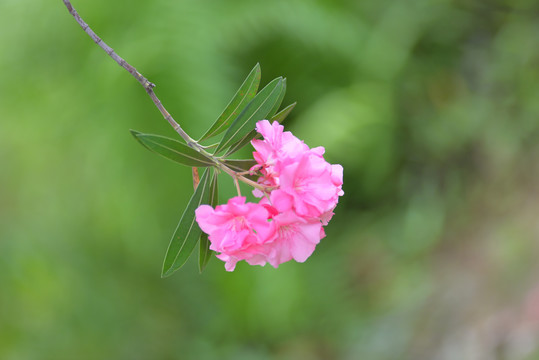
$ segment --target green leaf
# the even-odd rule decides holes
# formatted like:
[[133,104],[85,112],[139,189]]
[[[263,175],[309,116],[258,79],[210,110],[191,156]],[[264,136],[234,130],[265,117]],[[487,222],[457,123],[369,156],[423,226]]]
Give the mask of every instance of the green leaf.
[[199,141],[215,136],[225,131],[232,122],[241,112],[255,96],[258,89],[261,77],[261,72],[260,65],[257,63],[242,84],[234,96],[220,116],[206,133],[201,137]]
[[225,159],[223,161],[227,167],[228,167],[235,171],[240,172],[247,171],[253,166],[257,164],[256,160],[252,159]]
[[[199,270],[201,274],[210,259],[212,251],[209,249],[210,243],[208,237],[208,233],[202,232],[200,237],[199,248]],[[210,196],[209,203],[214,209],[218,204],[218,177],[217,171],[214,171],[212,179],[210,185]]]
[[210,193],[209,169],[205,169],[201,179],[185,210],[173,235],[166,253],[163,265],[162,273],[162,277],[167,277],[180,268],[187,260],[197,243],[200,237],[202,231],[196,223],[195,218],[195,211],[200,205],[209,203]]
[[280,95],[277,101],[274,106],[271,110],[267,116],[269,118],[276,114],[280,107],[284,98],[286,91],[286,78],[283,78],[283,84]]
[[[232,145],[230,147],[225,156],[226,157],[240,149],[244,146],[248,144],[252,139],[260,137],[260,134],[257,133],[255,129],[249,133],[243,138],[239,141]],[[277,121],[280,123],[286,119],[286,118],[296,105],[296,101],[295,103],[289,105],[278,113],[273,116],[270,120],[270,122]]]
[[280,98],[283,87],[283,78],[276,78],[268,84],[265,88],[261,90],[242,112],[231,125],[223,137],[216,151],[217,152],[230,146],[243,138],[247,134],[252,131],[255,127],[256,122],[266,118]]
[[280,123],[282,123],[294,108],[296,106],[297,102],[294,102],[283,109],[276,114],[271,117],[270,122],[276,121]]
[[132,130],[131,131],[132,135],[146,148],[166,158],[186,166],[195,167],[206,167],[214,165],[213,161],[190,147],[174,139],[162,136],[149,134],[145,134]]

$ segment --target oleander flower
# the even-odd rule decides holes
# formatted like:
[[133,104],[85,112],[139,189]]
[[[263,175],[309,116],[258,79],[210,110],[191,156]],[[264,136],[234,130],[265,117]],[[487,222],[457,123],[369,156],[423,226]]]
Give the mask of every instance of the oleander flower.
[[259,171],[260,176],[257,182],[265,187],[265,192],[255,188],[253,194],[260,198],[259,203],[246,203],[245,198],[240,196],[230,199],[226,205],[218,205],[215,210],[207,205],[200,206],[196,211],[196,219],[203,231],[209,234],[210,249],[220,253],[216,256],[225,262],[226,271],[233,271],[238,261],[243,260],[252,265],[264,265],[269,262],[274,267],[293,259],[298,262],[304,262],[313,252],[316,246],[325,235],[324,227],[331,219],[339,197],[343,195],[343,169],[341,165],[331,165],[323,157],[325,151],[323,147],[310,148],[291,133],[283,131],[284,127],[277,122],[262,120],[256,124],[257,131],[263,136],[263,140],[252,140],[252,144],[255,149],[253,156],[257,163],[250,171]]
[[293,161],[309,150],[308,146],[288,131],[284,132],[284,127],[275,121],[271,125],[268,120],[262,120],[256,124],[256,130],[263,136],[264,140],[252,140],[251,143],[255,149],[253,156],[261,168],[261,172],[264,176],[264,183],[268,183],[278,187],[278,177],[282,167],[287,164]]
[[270,196],[272,204],[280,211],[285,211],[293,208],[299,216],[318,217],[331,210],[336,206],[339,196],[343,195],[342,186],[342,167],[339,165],[332,165],[326,162],[318,150],[304,153],[299,159],[283,167],[279,176],[279,188],[271,192]]
[[245,197],[238,196],[231,199],[224,205],[219,205],[214,209],[208,205],[201,205],[195,210],[196,220],[202,230],[209,235],[210,249],[219,253],[217,257],[224,261],[226,270],[233,271],[237,262],[243,259],[254,265],[261,265],[265,264],[264,256],[260,256],[264,250],[263,244],[273,237],[274,227],[268,220],[269,214],[266,208],[259,204],[245,202]]
[[272,223],[275,227],[274,238],[265,245],[265,252],[266,261],[276,268],[282,263],[286,262],[292,259],[298,262],[304,262],[313,252],[316,246],[325,235],[320,220],[313,218],[308,218],[297,215],[294,211],[290,210],[276,215],[272,218]]

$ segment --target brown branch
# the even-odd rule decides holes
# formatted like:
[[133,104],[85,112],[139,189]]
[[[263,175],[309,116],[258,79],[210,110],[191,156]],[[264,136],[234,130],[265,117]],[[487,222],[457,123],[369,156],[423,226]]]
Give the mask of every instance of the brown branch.
[[73,7],[69,0],[63,0],[63,1],[69,12],[73,16],[77,22],[96,44],[102,48],[105,52],[123,68],[131,74],[144,88],[156,106],[163,116],[180,136],[185,140],[188,145],[199,151],[203,150],[198,143],[189,136],[173,118],[170,114],[164,107],[159,99],[153,90],[156,85],[152,83],[121,57],[97,35],[81,17]]
[[70,0],[62,0],[69,12],[77,22],[96,44],[102,48],[105,52],[123,68],[131,74],[144,88],[152,100],[163,116],[181,137],[186,141],[187,145],[215,161],[215,166],[234,178],[236,183],[238,179],[255,188],[266,191],[266,187],[251,180],[237,173],[228,167],[212,155],[205,151],[203,146],[199,144],[187,134],[164,107],[159,99],[153,90],[156,85],[152,83],[121,57],[97,35],[81,17],[73,7]]

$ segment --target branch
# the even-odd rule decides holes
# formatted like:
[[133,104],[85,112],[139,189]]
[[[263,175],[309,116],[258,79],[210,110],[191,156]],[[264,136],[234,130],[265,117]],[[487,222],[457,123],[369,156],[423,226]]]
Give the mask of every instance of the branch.
[[[199,144],[187,134],[164,107],[159,99],[153,90],[156,85],[152,83],[121,57],[97,35],[81,17],[73,7],[70,0],[62,0],[69,12],[77,22],[96,44],[102,48],[105,52],[123,68],[133,76],[144,88],[152,100],[163,116],[180,136],[184,139],[187,145],[208,157],[214,159],[216,163],[215,166],[223,171],[235,179],[236,182],[238,179],[247,184],[263,191],[268,190],[264,186],[244,177],[238,174],[206,151],[203,146]],[[196,182],[195,176],[194,181]]]
[[189,136],[173,118],[170,114],[164,107],[159,99],[153,90],[156,85],[152,83],[121,57],[97,35],[81,17],[73,7],[69,0],[63,0],[63,1],[69,12],[73,16],[77,22],[96,44],[102,48],[105,52],[123,68],[133,76],[144,88],[152,100],[163,116],[180,136],[185,140],[187,144],[198,151],[202,150],[199,144]]

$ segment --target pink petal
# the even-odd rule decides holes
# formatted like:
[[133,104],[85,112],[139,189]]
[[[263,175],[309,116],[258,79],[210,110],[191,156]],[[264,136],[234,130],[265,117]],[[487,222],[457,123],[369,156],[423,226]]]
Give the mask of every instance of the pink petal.
[[291,242],[290,249],[293,258],[298,262],[304,262],[314,251],[315,245],[309,242],[298,240]]

